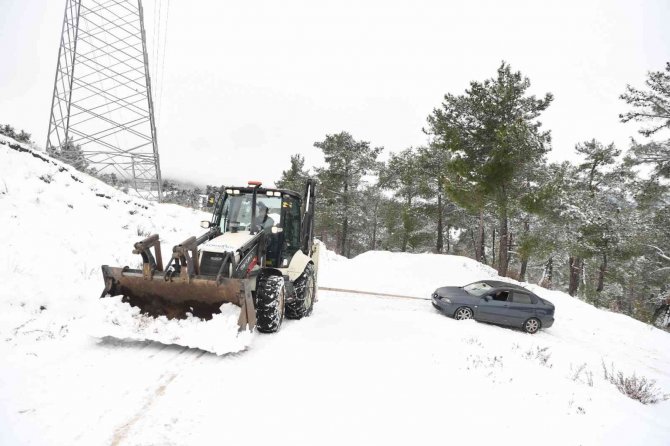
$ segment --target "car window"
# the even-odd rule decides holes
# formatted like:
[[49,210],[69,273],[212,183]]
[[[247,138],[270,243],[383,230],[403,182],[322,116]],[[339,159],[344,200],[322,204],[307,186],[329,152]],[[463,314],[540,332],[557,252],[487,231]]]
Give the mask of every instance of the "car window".
[[498,301],[508,301],[509,296],[510,292],[505,290],[500,290],[491,294],[492,299]]
[[470,294],[477,296],[482,296],[488,292],[492,288],[489,284],[482,282],[475,282],[464,287],[463,286],[464,290]]
[[515,291],[513,294],[513,302],[516,303],[527,304],[531,304],[532,300],[530,295],[526,293]]

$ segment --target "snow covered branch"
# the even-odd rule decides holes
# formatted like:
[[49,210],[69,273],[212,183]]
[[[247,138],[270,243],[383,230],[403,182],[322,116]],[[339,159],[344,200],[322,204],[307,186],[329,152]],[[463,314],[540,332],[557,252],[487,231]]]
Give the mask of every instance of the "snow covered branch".
[[657,251],[657,254],[663,259],[670,262],[670,257],[664,253],[665,252],[658,247],[653,245],[645,245]]

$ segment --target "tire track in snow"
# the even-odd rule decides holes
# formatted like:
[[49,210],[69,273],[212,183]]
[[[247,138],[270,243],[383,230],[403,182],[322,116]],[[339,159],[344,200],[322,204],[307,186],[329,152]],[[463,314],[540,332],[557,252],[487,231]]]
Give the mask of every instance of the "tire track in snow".
[[[139,422],[149,412],[152,407],[165,393],[167,388],[183,369],[186,365],[182,363],[181,367],[174,371],[163,373],[159,379],[161,382],[145,401],[141,408],[126,422],[117,428],[116,428],[112,437],[111,446],[118,446],[126,439],[128,434],[137,422]],[[202,351],[195,355],[189,363],[194,362],[201,358],[206,352]],[[175,357],[179,356],[185,352],[193,350],[185,346]]]
[[155,389],[152,395],[146,400],[144,405],[140,409],[133,417],[124,424],[115,430],[111,444],[113,446],[118,446],[122,441],[126,439],[127,435],[130,430],[144,415],[159,398],[164,394],[167,387],[176,377],[179,373],[173,372],[168,377],[159,387]]

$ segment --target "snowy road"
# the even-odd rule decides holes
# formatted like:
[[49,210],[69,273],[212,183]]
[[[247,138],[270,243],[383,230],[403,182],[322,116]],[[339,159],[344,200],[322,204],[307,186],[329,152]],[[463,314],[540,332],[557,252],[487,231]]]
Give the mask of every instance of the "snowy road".
[[[458,322],[440,315],[427,302],[322,292],[313,317],[299,321],[287,321],[279,334],[258,335],[248,351],[221,357],[200,351],[154,343],[84,340],[64,355],[50,346],[40,350],[17,352],[16,366],[1,388],[2,399],[23,403],[18,407],[7,407],[5,428],[18,444],[101,444],[124,445],[173,444],[315,444],[407,444],[422,441],[432,444],[443,438],[514,444],[520,436],[547,437],[548,444],[665,444],[670,429],[652,408],[627,399],[598,381],[594,387],[568,379],[563,347],[551,329],[533,337],[514,330],[469,321]],[[551,349],[550,368],[528,355],[538,347]]]

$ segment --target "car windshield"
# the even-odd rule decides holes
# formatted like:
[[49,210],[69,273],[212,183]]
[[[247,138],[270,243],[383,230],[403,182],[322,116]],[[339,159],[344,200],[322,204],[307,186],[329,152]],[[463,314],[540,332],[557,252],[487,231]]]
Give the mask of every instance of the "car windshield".
[[470,294],[477,296],[481,296],[485,294],[493,288],[490,285],[484,282],[477,282],[470,284],[462,288]]

